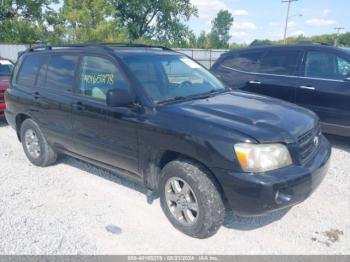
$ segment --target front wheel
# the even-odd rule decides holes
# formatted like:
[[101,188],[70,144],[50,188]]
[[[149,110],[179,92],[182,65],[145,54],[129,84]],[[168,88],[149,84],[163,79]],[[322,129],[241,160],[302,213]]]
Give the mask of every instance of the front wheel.
[[181,161],[177,160],[169,163],[163,168],[160,184],[160,199],[162,208],[167,217],[175,228],[192,237],[199,238],[208,238],[216,233],[224,221],[225,210],[219,188],[215,181],[211,178],[209,174],[199,166],[189,161]]

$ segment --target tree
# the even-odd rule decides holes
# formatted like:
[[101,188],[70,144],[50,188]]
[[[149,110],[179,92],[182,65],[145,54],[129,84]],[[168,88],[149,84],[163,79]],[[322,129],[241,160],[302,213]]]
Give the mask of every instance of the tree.
[[107,0],[81,0],[77,1],[73,0],[65,0],[61,13],[61,17],[63,25],[66,29],[64,31],[68,42],[94,42],[92,41],[107,42],[123,40],[127,37],[124,30],[119,28],[118,23],[119,22],[116,16],[116,8]]
[[112,4],[116,7],[121,19],[120,21],[121,25],[127,28],[128,32],[128,36],[130,41],[141,38],[155,38],[164,41],[168,41],[177,43],[181,43],[188,35],[189,31],[187,26],[183,22],[189,20],[193,15],[197,15],[197,9],[191,4],[190,0],[132,0],[134,1],[126,0],[111,0]]
[[198,38],[197,39],[197,47],[200,48],[209,48],[210,46],[209,40],[209,36],[207,35],[205,31],[201,31],[201,32]]
[[229,47],[229,49],[233,49],[246,48],[249,46],[246,44],[231,43]]
[[272,45],[273,43],[273,42],[267,39],[261,40],[257,39],[253,41],[250,45],[251,46],[255,46],[268,45]]
[[342,34],[341,34],[339,38],[339,45],[342,46],[346,47],[350,47],[350,32]]
[[50,6],[52,4],[57,2],[57,0],[39,0],[35,1],[29,0],[23,0],[19,1],[11,0],[3,0],[0,9],[0,41],[12,43],[31,43],[42,40],[46,36],[50,35],[50,28],[54,20],[56,13]]
[[234,19],[231,13],[227,10],[220,10],[217,15],[215,19],[212,22],[212,27],[211,32],[209,37],[210,39],[210,44],[212,48],[228,48],[229,46],[229,41],[231,37],[230,34],[230,30],[233,24]]

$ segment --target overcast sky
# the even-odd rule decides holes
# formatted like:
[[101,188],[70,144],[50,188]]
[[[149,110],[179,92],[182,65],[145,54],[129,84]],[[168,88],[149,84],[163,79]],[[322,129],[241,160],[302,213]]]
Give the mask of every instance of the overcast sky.
[[[190,27],[197,33],[203,30],[209,31],[211,26],[211,21],[220,9],[228,9],[233,15],[235,19],[231,34],[232,35],[231,42],[245,43],[249,43],[255,39],[282,39],[287,8],[287,4],[283,3],[279,0],[191,0],[194,5],[199,9],[199,17],[190,20]],[[349,17],[350,5],[350,0],[301,0],[292,3],[290,15],[295,17],[291,17],[288,30],[288,35],[301,35],[310,36],[335,32],[334,27],[344,27],[350,32],[350,21]],[[300,14],[304,16],[293,16]]]
[[[283,38],[284,25],[286,16],[287,4],[280,1],[282,0],[190,0],[198,8],[199,12],[198,18],[192,18],[189,23],[189,27],[198,35],[202,30],[209,32],[211,27],[211,22],[219,10],[226,9],[230,11],[233,15],[235,20],[231,33],[232,37],[230,42],[245,43],[249,43],[256,39],[269,39],[274,40]],[[306,36],[334,33],[334,27],[345,27],[346,31],[350,31],[350,21],[349,17],[350,5],[350,0],[300,0],[292,3],[290,15],[291,15],[288,31],[288,36],[298,35],[302,34]],[[303,16],[294,16],[302,13]]]

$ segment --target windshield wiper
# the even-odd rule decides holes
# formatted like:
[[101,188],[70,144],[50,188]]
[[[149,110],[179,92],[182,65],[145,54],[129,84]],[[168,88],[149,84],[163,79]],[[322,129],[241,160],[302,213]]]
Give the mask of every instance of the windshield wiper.
[[181,96],[175,96],[177,97],[167,99],[157,102],[159,104],[167,103],[172,102],[181,101],[189,99],[189,97]]
[[213,89],[205,93],[198,95],[198,97],[209,97],[214,94],[217,94],[222,93],[228,91],[230,91],[230,89]]
[[188,101],[200,99],[205,99],[209,98],[214,94],[222,93],[227,91],[231,91],[231,89],[213,89],[209,91],[204,93],[192,96],[184,97],[186,96],[176,96],[176,97],[164,100],[158,102],[158,104],[180,101]]

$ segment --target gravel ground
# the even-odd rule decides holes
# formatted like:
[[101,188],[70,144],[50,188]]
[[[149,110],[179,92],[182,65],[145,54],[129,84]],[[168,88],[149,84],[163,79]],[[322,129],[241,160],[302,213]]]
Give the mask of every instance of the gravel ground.
[[239,218],[228,212],[224,225],[214,237],[204,240],[192,239],[175,230],[167,220],[160,207],[158,198],[150,204],[143,192],[143,188],[115,176],[103,170],[69,157],[64,157],[54,166],[44,169],[33,166],[27,160],[13,130],[5,124],[0,124],[0,254],[350,254],[350,139],[331,137],[334,148],[331,167],[327,177],[316,192],[308,200],[289,210],[257,218]]

